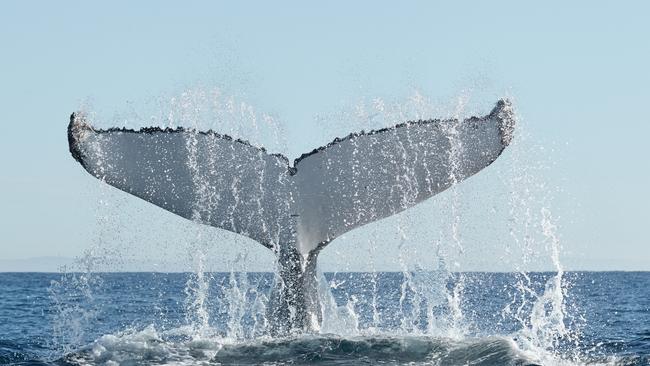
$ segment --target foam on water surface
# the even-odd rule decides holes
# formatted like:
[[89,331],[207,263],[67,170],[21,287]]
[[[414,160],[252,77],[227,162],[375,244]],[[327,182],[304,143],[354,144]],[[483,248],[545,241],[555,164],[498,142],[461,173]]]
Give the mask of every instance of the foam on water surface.
[[307,335],[277,339],[265,338],[241,342],[233,342],[229,339],[213,338],[194,339],[180,330],[159,333],[152,326],[140,331],[103,336],[91,344],[74,353],[67,355],[62,361],[74,364],[102,364],[106,365],[135,364],[150,365],[193,364],[281,365],[286,364],[311,364],[334,365],[363,364],[456,365],[537,365],[536,361],[528,357],[520,350],[512,339],[497,337],[459,340],[419,336],[355,336],[345,337],[333,334]]

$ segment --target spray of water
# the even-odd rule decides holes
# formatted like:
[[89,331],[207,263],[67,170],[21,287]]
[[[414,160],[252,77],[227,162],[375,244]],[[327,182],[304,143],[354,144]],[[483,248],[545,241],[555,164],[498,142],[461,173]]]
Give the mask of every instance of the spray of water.
[[[462,260],[474,243],[463,238],[467,225],[463,216],[464,191],[456,186],[464,147],[459,140],[457,122],[443,125],[449,144],[447,160],[452,168],[448,178],[454,185],[435,207],[442,213],[437,221],[428,219],[433,231],[411,223],[417,220],[409,210],[393,220],[397,239],[398,289],[393,308],[386,309],[382,304],[388,295],[382,286],[384,273],[376,270],[386,230],[380,228],[370,231],[366,237],[370,269],[363,298],[352,291],[342,296],[335,295],[340,288],[352,285],[335,277],[329,279],[320,272],[319,296],[323,305],[323,321],[319,333],[349,336],[412,335],[448,338],[463,342],[476,333],[477,326],[465,312],[469,277],[464,274]],[[516,282],[511,284],[510,300],[501,312],[501,317],[519,322],[519,329],[501,336],[512,336],[520,348],[531,353],[533,358],[559,359],[558,351],[567,340],[577,342],[577,335],[566,324],[566,281],[560,261],[561,245],[555,222],[548,206],[536,209],[538,178],[532,174],[516,143],[512,153],[513,170],[504,175],[509,194],[508,229],[502,233],[504,258],[521,258],[513,265],[517,271]],[[180,332],[189,337],[195,348],[213,350],[204,354],[208,357],[218,350],[214,345],[269,338],[267,311],[269,301],[258,280],[252,280],[246,266],[248,253],[244,248],[228,265],[230,272],[227,281],[218,282],[210,271],[210,250],[211,246],[238,245],[237,240],[200,228],[186,240],[192,272],[185,285],[185,326],[169,333]],[[267,146],[269,150],[282,151],[285,144],[281,127],[274,118],[256,113],[252,107],[216,91],[193,90],[170,99],[169,103],[145,123],[170,126],[185,125],[201,130],[210,129],[251,139],[254,144]],[[377,98],[368,103],[360,103],[353,113],[337,116],[345,133],[353,126],[360,130],[385,126],[408,120],[418,120],[441,114],[441,109],[417,92],[406,103],[393,103]],[[218,166],[229,159],[218,159],[217,154],[200,154],[196,139],[189,135],[186,144],[196,197],[192,219],[206,223],[221,198],[208,183],[208,177],[217,175]],[[71,335],[60,340],[72,349],[82,342],[70,338],[90,326],[94,312],[70,306],[62,299],[72,286],[83,298],[92,299],[93,276],[64,277],[61,282],[53,284],[52,291],[61,320],[57,333]],[[539,290],[539,280],[527,272],[528,265],[538,260],[545,253],[549,253],[554,272]],[[408,170],[404,170],[398,186],[392,187],[407,204],[419,194]],[[464,92],[446,115],[460,121],[464,118],[472,92]],[[260,214],[265,193],[261,176],[259,187],[242,187],[235,181],[230,188],[236,199],[242,189],[256,189]],[[408,166],[405,154],[397,154],[392,161],[397,166]],[[153,340],[164,337],[152,327],[146,331]],[[224,323],[212,316],[216,308],[227,317]],[[356,178],[363,166],[354,166],[351,173]],[[198,161],[198,156],[212,156],[208,161]],[[336,123],[330,123],[328,128],[337,128]],[[72,325],[71,318],[76,318],[80,321]],[[237,202],[230,209],[237,210]]]

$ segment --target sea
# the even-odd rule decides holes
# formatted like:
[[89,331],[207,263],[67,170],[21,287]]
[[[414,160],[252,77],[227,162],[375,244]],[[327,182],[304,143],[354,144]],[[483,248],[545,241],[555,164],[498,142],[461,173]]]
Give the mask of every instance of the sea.
[[271,273],[97,273],[83,272],[61,273],[0,273],[0,364],[5,365],[524,365],[650,365],[650,272],[532,272],[509,273],[422,271],[418,272],[324,273],[320,281],[325,311],[322,328],[310,334],[272,337],[266,329],[265,306],[275,276]]

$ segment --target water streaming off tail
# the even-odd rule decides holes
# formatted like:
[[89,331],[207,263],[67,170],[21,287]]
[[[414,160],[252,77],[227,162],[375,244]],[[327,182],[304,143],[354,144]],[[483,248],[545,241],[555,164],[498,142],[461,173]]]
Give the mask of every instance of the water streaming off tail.
[[[90,261],[83,272],[67,275],[52,286],[52,296],[56,299],[61,346],[67,353],[96,338],[91,354],[81,353],[83,359],[114,357],[122,340],[140,344],[145,348],[155,345],[185,361],[208,360],[217,356],[236,363],[240,354],[261,356],[271,348],[283,349],[315,346],[338,352],[343,337],[356,350],[392,347],[390,337],[400,337],[403,348],[395,354],[413,354],[403,362],[424,361],[440,364],[463,364],[479,358],[482,351],[509,358],[512,364],[524,364],[526,359],[553,362],[578,355],[567,353],[566,345],[578,341],[576,322],[567,321],[566,280],[560,261],[560,241],[543,179],[529,159],[527,141],[519,126],[516,140],[489,178],[479,175],[414,208],[344,235],[322,252],[319,291],[322,307],[321,338],[312,334],[289,346],[271,337],[267,312],[274,277],[265,272],[275,269],[270,251],[246,238],[204,226],[193,225],[142,204],[125,205],[120,194],[102,186],[98,222],[98,238],[88,259],[99,258],[99,263]],[[215,91],[194,90],[173,98],[148,119],[122,118],[112,123],[190,127],[242,138],[273,153],[287,150],[281,125],[273,118],[255,112],[252,107]],[[450,148],[444,158],[451,167],[450,183],[458,183],[457,173],[462,167],[463,145],[458,137],[458,121],[486,107],[472,101],[471,93],[464,93],[449,107],[438,107],[418,93],[405,102],[394,103],[379,99],[358,105],[353,112],[336,115],[325,135],[385,127],[402,122],[440,116],[457,120],[442,125]],[[237,211],[244,205],[257,207],[250,215],[264,217],[263,197],[269,195],[263,174],[255,185],[232,182],[229,198],[220,196],[208,182],[218,180],[221,164],[236,164],[236,160],[213,152],[210,144],[198,146],[195,135],[190,134],[185,143],[196,196],[191,217],[197,222],[211,222],[215,210]],[[172,287],[163,276],[150,282],[151,306],[141,307],[143,321],[123,324],[123,329],[102,329],[93,333],[93,322],[102,312],[102,305],[95,302],[93,293],[103,293],[102,272],[117,269],[189,271]],[[407,204],[419,195],[406,154],[397,154],[391,158],[399,175],[399,184],[391,188]],[[352,166],[352,204],[361,207],[358,195],[364,184],[356,179],[365,166]],[[243,230],[262,230],[279,243],[282,230],[261,220],[262,228],[252,227]],[[485,295],[485,290],[504,294],[501,303],[476,306]],[[250,156],[256,171],[264,171],[265,158]],[[545,275],[529,274],[530,269],[549,268],[555,273]],[[515,272],[511,275],[476,272],[484,269]],[[180,302],[181,315],[170,310],[170,302]],[[243,203],[242,189],[258,199]],[[178,288],[183,298],[171,295],[168,288]],[[276,362],[275,356],[260,361]],[[151,213],[156,219],[142,219]],[[529,355],[518,359],[520,351]]]

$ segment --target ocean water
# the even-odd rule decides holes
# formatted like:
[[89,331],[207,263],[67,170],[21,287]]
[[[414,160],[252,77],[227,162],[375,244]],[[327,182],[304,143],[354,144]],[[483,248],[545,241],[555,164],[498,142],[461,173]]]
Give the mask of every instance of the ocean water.
[[273,339],[265,330],[265,312],[266,296],[273,281],[272,273],[206,273],[201,275],[186,273],[76,273],[58,274],[36,273],[0,273],[0,364],[79,365],[245,364],[286,364],[357,365],[361,364],[466,365],[650,365],[650,272],[492,273],[449,273],[436,271],[407,273],[326,273],[321,283],[330,289],[324,303],[330,308],[321,330],[315,334]]

